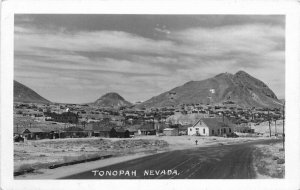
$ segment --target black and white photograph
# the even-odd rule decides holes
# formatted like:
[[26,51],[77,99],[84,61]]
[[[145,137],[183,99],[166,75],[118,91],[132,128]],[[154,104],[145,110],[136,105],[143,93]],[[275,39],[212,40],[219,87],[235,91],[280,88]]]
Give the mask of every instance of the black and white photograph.
[[[10,177],[14,181],[20,183],[32,180],[67,180],[71,183],[80,180],[104,181],[108,179],[112,183],[117,180],[178,181],[183,179],[190,180],[224,180],[256,179],[258,181],[277,180],[282,183],[288,175],[286,165],[292,165],[287,158],[289,136],[287,132],[292,133],[299,119],[294,122],[285,113],[292,113],[291,102],[288,98],[287,88],[291,88],[292,83],[287,83],[289,59],[287,55],[287,14],[268,14],[193,14],[167,13],[162,14],[120,13],[19,13],[13,13],[12,70],[10,83],[11,87],[11,116],[5,118],[11,120],[10,125],[2,126],[9,128],[12,133],[5,135],[11,137],[12,169]],[[5,102],[0,109],[5,112]],[[300,76],[293,76],[295,80]]]
[[285,16],[239,15],[84,15],[28,15],[20,14],[15,16],[14,35],[14,174],[17,179],[43,177],[47,178],[86,179],[101,178],[105,179],[122,178],[178,179],[275,178],[284,178],[285,167],[284,140],[285,52]]

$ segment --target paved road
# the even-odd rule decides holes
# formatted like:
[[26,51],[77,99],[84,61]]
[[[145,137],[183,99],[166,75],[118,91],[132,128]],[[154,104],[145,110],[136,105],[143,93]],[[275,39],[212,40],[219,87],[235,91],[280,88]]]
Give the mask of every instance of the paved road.
[[177,179],[248,179],[255,178],[255,172],[252,165],[252,154],[255,144],[266,144],[280,140],[269,139],[271,140],[264,140],[231,145],[222,145],[207,147],[200,147],[195,149],[185,150],[180,150],[162,153],[141,158],[93,170],[96,172],[88,171],[63,178],[65,179],[168,179],[172,178]]

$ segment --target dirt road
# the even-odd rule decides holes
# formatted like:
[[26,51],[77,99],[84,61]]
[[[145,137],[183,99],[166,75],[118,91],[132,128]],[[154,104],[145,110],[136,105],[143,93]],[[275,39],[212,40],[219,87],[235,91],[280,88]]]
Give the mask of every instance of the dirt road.
[[252,151],[255,149],[253,145],[260,144],[267,144],[279,141],[274,139],[262,140],[231,145],[223,145],[221,144],[209,147],[200,147],[195,149],[179,150],[157,154],[117,164],[108,166],[77,174],[65,177],[64,179],[168,179],[172,178],[177,179],[250,179],[256,177],[252,162]]

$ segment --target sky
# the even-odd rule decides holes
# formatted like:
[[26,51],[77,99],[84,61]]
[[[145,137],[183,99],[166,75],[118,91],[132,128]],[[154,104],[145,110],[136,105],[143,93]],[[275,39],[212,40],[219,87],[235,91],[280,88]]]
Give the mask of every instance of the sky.
[[233,74],[242,70],[263,81],[274,91],[278,98],[285,98],[285,17],[280,15],[115,15],[77,15],[17,14],[15,18],[14,33],[14,79],[31,88],[45,98],[53,102],[68,103],[86,103],[93,102],[101,96],[109,92],[117,92],[127,100],[131,102],[144,101],[192,80],[198,81],[212,77],[218,74],[228,72]]

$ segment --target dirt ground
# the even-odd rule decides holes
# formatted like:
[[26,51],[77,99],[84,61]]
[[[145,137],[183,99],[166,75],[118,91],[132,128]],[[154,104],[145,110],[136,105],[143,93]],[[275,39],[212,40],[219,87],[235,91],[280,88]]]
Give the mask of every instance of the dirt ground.
[[[243,142],[247,142],[260,139],[269,139],[265,137],[250,137],[232,138],[228,138],[212,136],[205,137],[203,136],[189,136],[185,135],[183,136],[143,136],[137,137],[135,138],[142,139],[157,139],[165,141],[168,143],[168,150],[176,150],[193,148],[197,147],[201,147],[219,144],[223,144],[223,145]],[[197,141],[197,146],[196,143],[196,139]]]
[[[255,132],[264,134],[265,136],[269,136],[269,126],[268,122],[264,122],[257,125],[252,125],[251,128],[255,130]],[[274,122],[271,122],[271,135],[274,136],[275,136],[276,133],[281,135],[283,132],[283,122],[282,120],[278,120],[276,124],[276,128]]]
[[256,145],[256,149],[253,156],[254,158],[254,166],[256,170],[257,176],[257,178],[284,178],[285,174],[285,151],[282,149],[283,147],[282,143],[274,143],[276,144],[264,145]]
[[114,157],[120,157],[119,162],[121,162],[123,157],[127,155],[146,154],[153,154],[159,152],[207,146],[218,144],[223,145],[250,141],[259,139],[254,137],[236,138],[212,137],[188,136],[138,136],[130,139],[108,138],[81,138],[59,139],[30,140],[23,143],[14,143],[14,170],[18,171],[29,168],[33,168],[37,171],[41,169],[47,169],[51,164],[70,162],[70,161],[79,160],[83,158],[88,158],[105,155],[111,155]]
[[98,156],[107,155],[119,156],[144,152],[155,152],[165,150],[169,146],[166,142],[159,139],[117,139],[95,138],[72,138],[68,139],[57,139],[51,140],[47,139],[43,140],[36,140],[26,141],[23,143],[14,143],[14,170],[18,171],[28,167],[36,169],[45,168],[55,163],[62,163],[80,159],[86,157],[90,158]]

